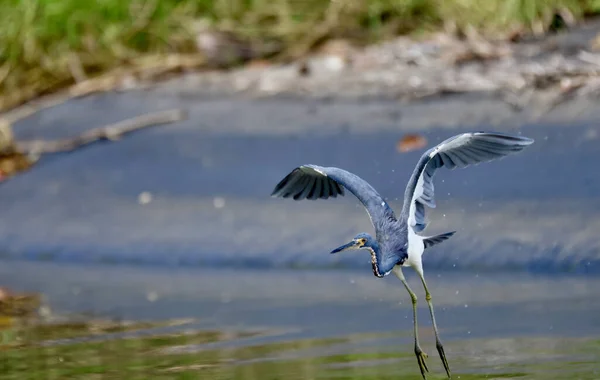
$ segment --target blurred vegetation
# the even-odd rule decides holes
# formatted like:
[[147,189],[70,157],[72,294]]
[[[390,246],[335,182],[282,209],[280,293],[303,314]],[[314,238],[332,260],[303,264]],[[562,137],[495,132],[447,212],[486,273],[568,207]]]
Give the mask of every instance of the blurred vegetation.
[[418,33],[440,29],[449,22],[461,28],[471,26],[484,33],[506,32],[510,28],[532,29],[537,25],[548,26],[555,10],[565,10],[577,19],[600,11],[600,0],[374,0],[370,1],[354,0],[137,0],[128,1],[108,0],[86,2],[77,0],[7,0],[0,3],[0,13],[3,21],[0,25],[0,111],[42,94],[118,67],[157,64],[174,54],[197,54],[196,39],[198,32],[204,28],[231,32],[238,37],[255,44],[273,40],[278,42],[277,56],[281,58],[289,58],[303,54],[319,43],[331,37],[344,38],[363,43],[401,34]]
[[11,325],[14,320],[20,318],[28,318],[34,316],[38,311],[42,304],[42,298],[40,294],[36,293],[15,293],[6,288],[0,287],[0,326]]
[[[184,332],[144,334],[152,325],[144,323],[121,326],[105,322],[91,321],[87,323],[66,323],[0,331],[3,338],[0,342],[0,371],[2,379],[94,379],[98,378],[157,379],[195,379],[294,380],[315,379],[330,380],[337,379],[370,380],[396,379],[421,380],[410,345],[399,346],[406,351],[398,351],[390,346],[376,347],[365,343],[376,337],[390,337],[389,333],[378,335],[370,334],[331,338],[293,340],[247,345],[228,344],[220,348],[210,345],[261,335],[261,333],[189,330]],[[452,359],[456,369],[455,377],[465,380],[510,378],[555,380],[569,378],[588,380],[597,379],[594,371],[599,347],[597,340],[569,340],[556,345],[550,340],[550,346],[560,348],[564,356],[551,356],[562,359],[537,361],[517,360],[509,365],[492,363],[468,373],[461,372],[459,368],[472,367],[474,362],[486,362],[480,354],[475,358],[456,356]],[[456,352],[471,352],[476,343],[487,347],[484,341],[474,342],[453,342]],[[431,379],[445,379],[434,356],[430,356]],[[528,359],[531,354],[531,339],[523,338],[517,349]],[[356,346],[360,351],[342,353],[339,345]],[[505,347],[507,340],[503,338],[491,343],[495,347]],[[101,335],[121,332],[126,335],[121,337]],[[582,352],[586,355],[586,360],[580,360]],[[493,349],[489,354],[495,357]]]

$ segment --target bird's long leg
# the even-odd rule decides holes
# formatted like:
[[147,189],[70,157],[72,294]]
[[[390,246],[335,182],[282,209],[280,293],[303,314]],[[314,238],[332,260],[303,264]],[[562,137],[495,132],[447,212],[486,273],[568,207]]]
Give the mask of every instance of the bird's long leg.
[[422,269],[416,271],[419,275],[423,285],[426,295],[426,299],[430,313],[431,318],[435,336],[436,340],[436,347],[448,377],[449,379],[451,376],[450,369],[448,364],[443,346],[440,340],[435,318],[431,294],[427,286]]
[[420,347],[418,336],[417,311],[417,298],[416,294],[412,291],[407,282],[405,278],[400,265],[397,265],[394,269],[394,274],[398,277],[405,287],[411,298],[412,303],[413,315],[414,341],[415,345],[414,347],[415,353],[420,369],[422,376],[426,380],[426,374],[429,370],[426,364],[426,359],[428,356]]

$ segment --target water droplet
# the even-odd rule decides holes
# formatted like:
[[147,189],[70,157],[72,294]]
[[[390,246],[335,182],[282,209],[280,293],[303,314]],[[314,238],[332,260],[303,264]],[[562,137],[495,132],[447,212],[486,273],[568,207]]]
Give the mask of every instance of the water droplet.
[[158,298],[158,294],[156,292],[152,291],[148,293],[147,293],[146,297],[149,302],[155,302]]
[[464,307],[467,308],[468,308],[468,304],[465,304]]
[[456,290],[455,293],[457,296],[459,294],[459,290]]
[[53,314],[52,313],[51,309],[47,306],[41,306],[38,311],[38,313],[40,316],[48,318],[49,317]]
[[224,207],[225,205],[225,199],[222,197],[215,197],[213,200],[213,204],[215,208],[219,209]]
[[152,200],[152,194],[149,192],[146,191],[141,193],[138,196],[138,203],[141,205],[145,205],[151,202]]

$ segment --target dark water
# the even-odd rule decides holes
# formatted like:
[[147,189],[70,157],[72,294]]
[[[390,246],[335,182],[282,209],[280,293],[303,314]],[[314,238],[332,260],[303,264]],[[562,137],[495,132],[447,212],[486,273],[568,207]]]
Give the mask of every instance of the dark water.
[[[399,123],[392,111],[405,112],[407,107],[390,102],[370,103],[316,103],[308,101],[221,99],[211,100],[175,99],[150,93],[142,96],[109,95],[86,98],[41,113],[20,123],[15,131],[23,138],[62,136],[152,110],[174,106],[189,107],[191,118],[183,123],[147,130],[113,144],[97,144],[81,151],[49,157],[30,172],[0,185],[0,251],[5,257],[80,262],[118,262],[227,268],[312,267],[369,268],[366,255],[350,255],[335,259],[325,254],[360,231],[372,231],[364,210],[353,196],[328,201],[298,202],[269,198],[273,186],[295,166],[306,163],[341,166],[365,178],[398,209],[406,182],[421,152],[397,153],[395,143],[411,125]],[[596,167],[599,157],[597,124],[583,121],[572,125],[525,125],[520,128],[482,126],[458,128],[437,128],[433,125],[421,131],[432,145],[450,136],[468,130],[507,130],[533,137],[537,142],[523,153],[500,161],[451,172],[443,169],[436,176],[437,209],[428,214],[432,221],[429,233],[458,230],[457,235],[426,255],[427,267],[440,269],[531,270],[541,272],[600,273],[600,244],[596,234],[600,227],[600,176]],[[148,191],[154,196],[148,205],[138,205],[138,195]]]

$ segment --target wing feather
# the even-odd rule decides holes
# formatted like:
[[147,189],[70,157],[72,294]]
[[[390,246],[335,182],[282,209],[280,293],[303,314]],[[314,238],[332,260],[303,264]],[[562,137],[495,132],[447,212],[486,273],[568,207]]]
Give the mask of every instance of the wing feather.
[[303,192],[304,191],[294,191],[294,189],[302,189],[307,188],[311,179],[310,177],[303,177],[299,176],[297,177],[298,181],[290,182],[286,188],[286,192],[284,196],[286,197],[293,196],[294,201],[295,200],[299,200]]
[[380,231],[388,221],[397,221],[392,209],[372,186],[356,175],[345,170],[333,167],[322,167],[314,165],[304,165],[294,169],[276,185],[271,195],[275,197],[290,198],[297,200],[308,199],[315,200],[319,198],[326,199],[344,195],[344,187],[356,196],[366,209],[376,232]]
[[330,193],[330,186],[329,181],[322,181],[322,187],[323,185],[322,192],[320,198],[322,199],[326,199],[328,194]]
[[443,166],[449,169],[462,168],[500,158],[521,151],[535,141],[525,137],[496,133],[476,132],[458,135],[446,140],[425,152],[420,159],[406,187],[402,216],[415,232],[421,232],[427,225],[425,218],[425,206],[435,208],[434,188],[433,179],[435,172]]
[[319,198],[323,186],[322,185],[323,182],[325,182],[327,181],[315,180],[315,184],[313,188],[309,194],[308,199],[313,200],[315,200]]

